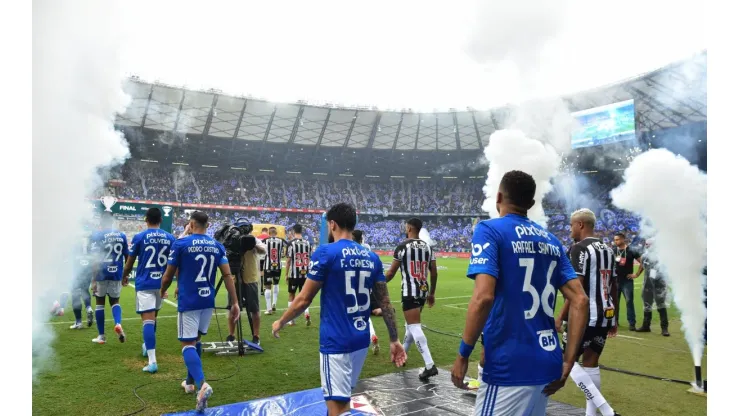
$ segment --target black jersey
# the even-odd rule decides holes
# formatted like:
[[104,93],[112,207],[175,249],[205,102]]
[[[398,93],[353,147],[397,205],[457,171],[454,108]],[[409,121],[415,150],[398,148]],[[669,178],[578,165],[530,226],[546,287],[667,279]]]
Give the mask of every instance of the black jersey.
[[434,253],[429,245],[421,239],[408,239],[399,245],[394,252],[394,260],[400,261],[400,270],[402,278],[402,297],[425,297],[428,290],[427,281],[428,266],[430,262],[436,260]]
[[616,284],[615,259],[614,253],[610,247],[596,238],[589,237],[573,245],[570,251],[571,262],[577,274],[583,277],[583,285],[585,292],[589,299],[589,317],[588,326],[610,328],[615,324],[614,301],[611,296],[612,284]]
[[303,238],[297,238],[290,241],[287,246],[287,256],[291,261],[291,267],[288,271],[288,278],[298,278],[305,279],[309,270],[311,253],[311,245],[309,241]]
[[264,240],[264,244],[266,245],[267,252],[265,260],[264,269],[266,271],[281,271],[282,267],[281,260],[284,256],[284,252],[286,241],[278,237],[270,237]]

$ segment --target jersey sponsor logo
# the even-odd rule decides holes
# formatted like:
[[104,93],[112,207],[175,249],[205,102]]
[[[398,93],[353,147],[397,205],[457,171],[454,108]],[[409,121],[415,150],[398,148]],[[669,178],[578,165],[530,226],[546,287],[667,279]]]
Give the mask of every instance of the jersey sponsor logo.
[[487,258],[471,258],[470,263],[472,265],[485,265],[490,260]]
[[150,279],[157,280],[157,279],[161,279],[162,275],[162,273],[160,272],[156,272],[156,271],[154,272],[150,272],[149,275]]
[[583,392],[588,400],[593,400],[593,395],[585,385],[581,382],[580,383],[579,381],[578,386]]
[[206,297],[210,296],[211,292],[210,288],[208,287],[203,287],[198,290],[198,295],[202,297]]
[[587,256],[586,251],[581,251],[579,255],[578,265],[579,269],[579,271],[583,271],[584,270]]
[[549,240],[550,238],[549,232],[541,229],[535,226],[529,226],[519,225],[515,227],[515,232],[520,240],[522,236],[539,236],[545,238]]
[[363,318],[364,317],[357,317],[355,318],[354,319],[354,327],[359,331],[363,331],[367,328],[367,324]]
[[109,265],[111,266],[107,266],[107,271],[110,273],[116,273],[118,269],[118,266],[114,265]]
[[490,246],[490,243],[486,243],[482,245],[478,244],[473,244],[472,247],[472,253],[470,253],[474,256],[479,256],[483,251],[484,250]]
[[539,336],[539,343],[542,348],[546,351],[550,352],[555,350],[557,346],[558,341],[556,336],[554,335],[553,330],[543,330],[537,332]]

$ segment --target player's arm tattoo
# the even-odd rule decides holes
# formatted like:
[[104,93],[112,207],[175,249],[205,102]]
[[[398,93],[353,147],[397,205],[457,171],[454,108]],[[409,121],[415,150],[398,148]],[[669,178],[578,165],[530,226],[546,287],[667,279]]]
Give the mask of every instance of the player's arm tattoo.
[[398,341],[398,334],[395,317],[395,313],[390,301],[389,294],[386,282],[375,282],[373,293],[375,295],[382,311],[382,315],[389,332],[389,338],[392,343]]

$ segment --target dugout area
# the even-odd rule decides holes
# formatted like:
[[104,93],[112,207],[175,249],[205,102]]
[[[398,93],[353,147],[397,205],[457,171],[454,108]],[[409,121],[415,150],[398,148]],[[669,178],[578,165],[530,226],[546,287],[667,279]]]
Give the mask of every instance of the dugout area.
[[[420,384],[417,369],[395,373],[391,373],[358,381],[352,397],[352,415],[364,415],[401,416],[410,415],[473,415],[476,393],[464,391],[455,387],[450,380],[450,371],[439,369],[439,375],[426,383]],[[288,415],[303,416],[325,416],[327,411],[323,398],[321,387],[272,397],[210,408],[204,414],[214,416],[234,416],[241,415],[268,416]],[[550,399],[547,410],[547,416],[582,416],[584,410]],[[193,410],[182,413],[173,413],[169,416],[201,415]]]

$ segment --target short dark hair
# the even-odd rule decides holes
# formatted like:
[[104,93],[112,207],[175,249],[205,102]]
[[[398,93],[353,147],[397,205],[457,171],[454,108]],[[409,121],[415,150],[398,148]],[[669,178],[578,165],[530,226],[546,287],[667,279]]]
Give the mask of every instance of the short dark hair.
[[264,227],[260,230],[263,232],[268,231],[268,228],[266,227]]
[[155,207],[150,207],[146,212],[145,216],[145,220],[148,224],[157,225],[161,224],[162,220],[162,214],[159,208]]
[[536,182],[532,176],[522,171],[517,170],[513,170],[504,174],[500,184],[501,189],[511,203],[518,207],[528,209],[532,206],[536,189]]
[[277,232],[277,228],[273,226],[269,228],[269,232],[272,233],[274,231],[276,234]]
[[355,207],[348,203],[339,203],[334,205],[327,211],[326,218],[327,222],[334,221],[342,230],[353,231],[357,220]]
[[203,227],[207,227],[208,220],[209,218],[207,214],[205,212],[201,211],[195,211],[191,214],[190,219],[195,221],[199,226]]
[[620,237],[624,239],[626,239],[626,235],[624,233],[620,232],[619,232],[615,234],[615,237]]
[[417,231],[417,232],[421,230],[423,225],[422,221],[420,219],[416,218],[412,218],[408,220],[405,222]]
[[363,232],[362,230],[355,229],[352,233],[353,239],[355,242],[360,243],[362,242]]
[[293,232],[298,234],[302,234],[303,230],[303,228],[301,224],[295,224],[292,228]]

